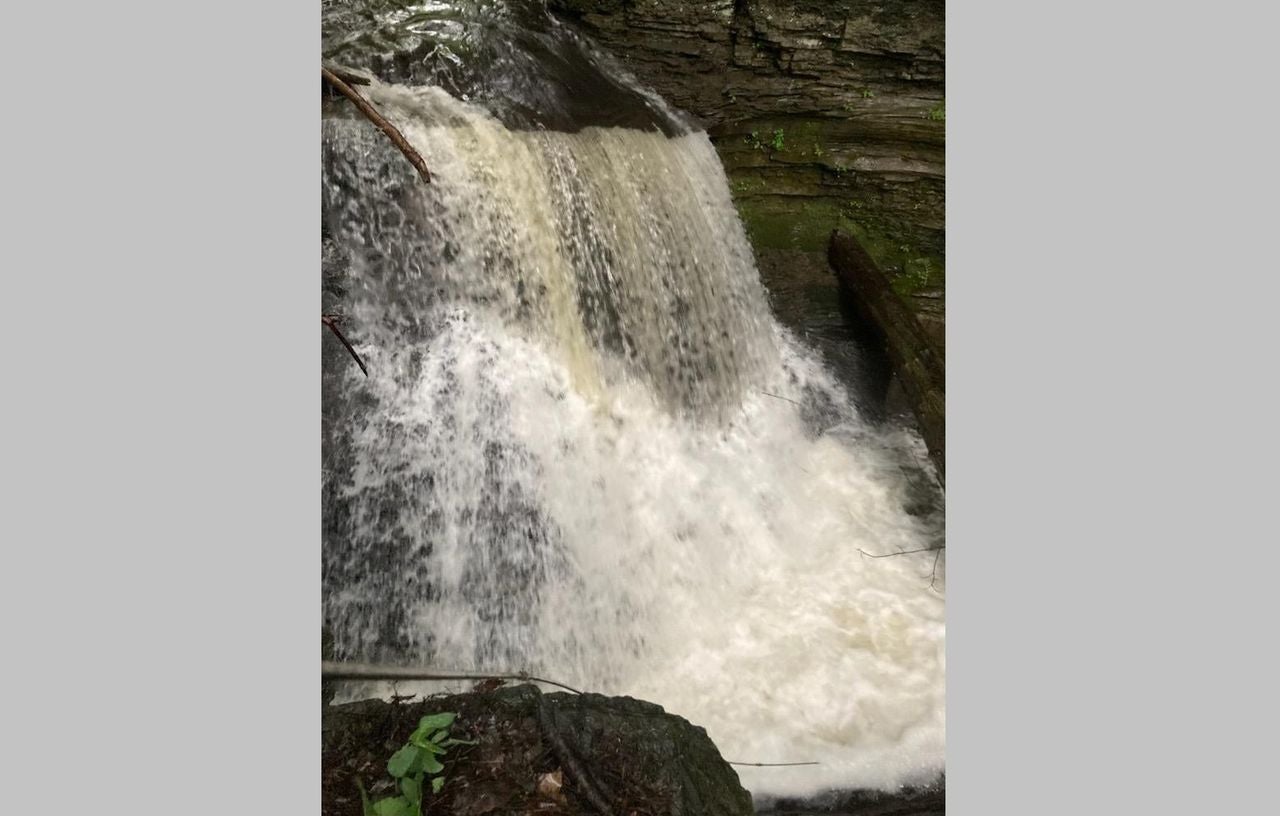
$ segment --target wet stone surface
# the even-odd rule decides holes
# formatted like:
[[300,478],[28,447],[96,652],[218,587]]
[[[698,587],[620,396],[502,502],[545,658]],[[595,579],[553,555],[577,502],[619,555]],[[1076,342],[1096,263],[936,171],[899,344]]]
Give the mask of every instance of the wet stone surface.
[[374,699],[323,709],[323,816],[362,816],[358,778],[374,800],[396,794],[385,763],[404,744],[422,716],[443,711],[458,714],[450,734],[476,743],[452,747],[443,759],[445,782],[438,795],[424,792],[424,810],[435,816],[497,814],[582,814],[608,811],[617,816],[696,816],[737,816],[753,813],[751,798],[703,730],[644,701],[591,694],[543,693],[530,685],[431,698],[425,701],[392,703]]

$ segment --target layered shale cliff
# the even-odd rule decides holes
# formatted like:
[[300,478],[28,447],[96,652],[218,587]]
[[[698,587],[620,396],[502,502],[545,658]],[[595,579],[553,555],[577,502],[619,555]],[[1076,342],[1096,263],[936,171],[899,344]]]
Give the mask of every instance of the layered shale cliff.
[[[696,4],[674,0],[548,0],[548,9],[617,56],[640,79],[676,105],[696,116],[710,133],[728,173],[738,208],[750,234],[766,281],[825,265],[826,243],[834,227],[854,233],[909,299],[928,331],[941,343],[944,275],[944,3],[940,0],[716,0]],[[828,292],[812,294],[815,300],[834,295],[833,282]]]

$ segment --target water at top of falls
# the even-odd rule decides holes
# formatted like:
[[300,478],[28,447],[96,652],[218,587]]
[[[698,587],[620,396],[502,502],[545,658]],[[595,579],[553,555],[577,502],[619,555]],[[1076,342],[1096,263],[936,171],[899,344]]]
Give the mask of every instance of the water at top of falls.
[[890,788],[933,781],[944,767],[944,566],[932,551],[879,559],[863,557],[938,544],[938,519],[905,512],[911,485],[902,463],[922,448],[917,436],[868,423],[818,358],[773,318],[717,157],[706,136],[590,126],[573,133],[510,129],[489,113],[434,87],[408,88],[374,82],[367,94],[421,152],[434,173],[430,186],[365,121],[333,117],[325,127],[325,220],[335,251],[345,257],[349,329],[371,370],[367,381],[346,360],[324,395],[334,414],[326,444],[325,611],[341,656],[453,668],[524,669],[592,690],[649,699],[705,728],[727,759],[760,762],[818,760],[820,766],[736,769],[754,793],[805,794],[828,788]]
[[506,126],[519,129],[544,128],[572,132],[587,126],[620,126],[676,133],[688,130],[683,115],[669,107],[660,97],[636,83],[615,59],[597,49],[546,12],[546,0],[328,0],[322,7],[323,57],[353,68],[370,70],[381,78],[405,85],[429,85],[443,88],[458,98],[479,104]]

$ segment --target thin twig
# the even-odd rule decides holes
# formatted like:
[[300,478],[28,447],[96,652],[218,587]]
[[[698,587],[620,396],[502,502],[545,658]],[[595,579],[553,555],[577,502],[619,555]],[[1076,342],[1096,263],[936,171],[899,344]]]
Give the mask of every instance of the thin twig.
[[398,703],[407,701],[417,696],[417,694],[401,695],[398,690],[398,684],[394,682],[392,684],[392,688],[391,703]]
[[931,573],[930,589],[939,594],[935,586],[937,577],[937,568],[942,551],[946,548],[945,544],[937,546],[907,550],[884,554],[871,554],[859,548],[859,552],[865,556],[875,558],[883,558],[915,553],[928,552],[932,551],[936,552]]
[[891,557],[909,554],[939,550],[945,549],[945,545],[923,548],[900,551],[884,554],[874,554],[868,553],[860,548],[859,551],[862,555],[874,558],[880,558]]
[[816,761],[792,762],[768,763],[729,761],[725,761],[731,765],[766,767],[797,766],[814,765],[821,765]]
[[387,120],[362,96],[333,72],[322,65],[322,77],[333,87],[353,102],[359,110],[385,134],[419,172],[425,182],[430,183],[431,175],[423,158],[409,143],[398,129]]
[[366,377],[368,377],[368,371],[363,361],[350,343],[336,326],[337,317],[333,315],[322,315],[322,323],[329,328],[334,335],[339,339],[358,365]]
[[579,690],[559,682],[534,676],[526,672],[503,673],[447,672],[407,667],[384,666],[369,664],[323,661],[322,666],[322,677],[326,679],[347,680],[361,679],[366,680],[476,680],[495,679],[542,683],[562,688],[577,694],[584,693]]
[[781,400],[789,402],[800,407],[804,407],[803,404],[795,400],[785,397],[763,390],[759,390],[759,393]]

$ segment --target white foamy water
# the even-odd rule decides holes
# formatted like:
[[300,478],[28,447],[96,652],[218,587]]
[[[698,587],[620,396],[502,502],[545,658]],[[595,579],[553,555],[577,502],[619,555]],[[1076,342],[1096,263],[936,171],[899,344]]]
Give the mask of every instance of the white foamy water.
[[861,556],[935,545],[939,531],[903,510],[908,486],[893,441],[858,415],[840,384],[771,315],[718,159],[706,137],[591,128],[578,133],[514,132],[439,90],[374,86],[369,93],[423,154],[436,177],[428,187],[362,121],[327,125],[326,200],[335,237],[352,253],[352,328],[373,375],[366,382],[353,368],[344,389],[354,394],[334,453],[325,547],[325,608],[342,656],[448,668],[527,669],[585,689],[650,699],[706,728],[726,759],[764,762],[819,760],[819,767],[737,769],[753,793],[811,793],[827,787],[891,787],[932,781],[944,768],[944,565],[931,552],[877,560]]

